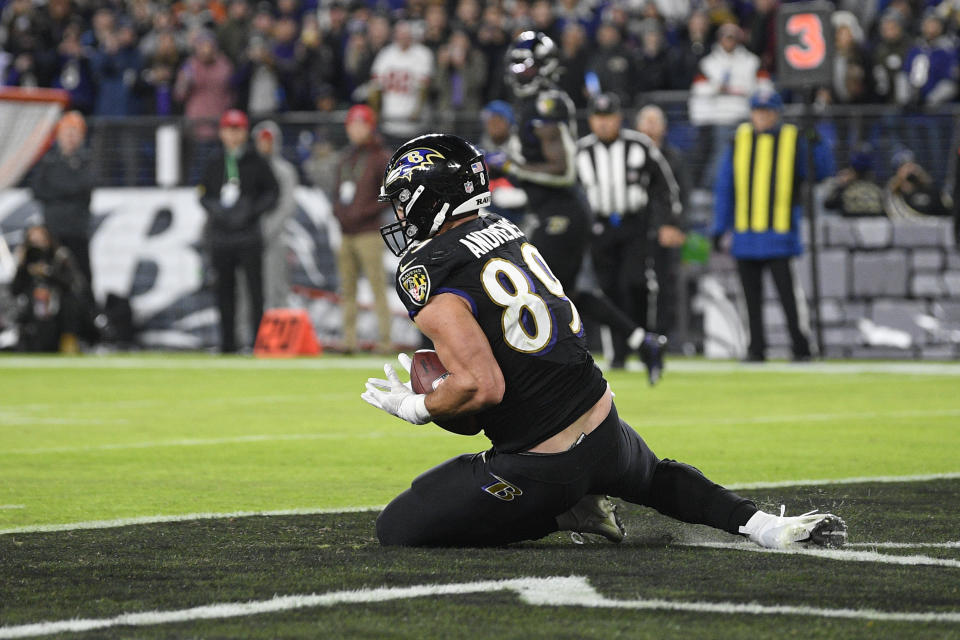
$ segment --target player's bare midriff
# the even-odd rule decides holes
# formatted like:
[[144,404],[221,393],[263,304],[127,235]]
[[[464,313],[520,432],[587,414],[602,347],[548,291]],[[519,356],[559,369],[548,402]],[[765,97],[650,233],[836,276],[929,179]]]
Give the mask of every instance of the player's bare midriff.
[[600,400],[568,427],[527,451],[532,453],[549,454],[562,453],[572,448],[582,436],[589,434],[599,426],[611,411],[613,394],[609,386]]

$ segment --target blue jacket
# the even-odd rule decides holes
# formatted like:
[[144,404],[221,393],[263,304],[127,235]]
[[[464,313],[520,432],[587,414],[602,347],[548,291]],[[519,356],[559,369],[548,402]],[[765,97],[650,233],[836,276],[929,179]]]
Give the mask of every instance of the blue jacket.
[[[806,142],[801,135],[797,135],[792,169],[787,172],[794,177],[789,191],[781,192],[775,178],[780,172],[775,163],[771,170],[771,186],[768,193],[772,205],[759,223],[747,218],[753,212],[747,209],[741,210],[741,224],[737,225],[734,143],[730,144],[720,163],[714,187],[714,221],[711,233],[714,237],[733,231],[731,254],[738,259],[762,259],[793,256],[801,254],[803,250],[800,225],[802,217],[801,184],[806,177]],[[832,152],[828,144],[821,140],[814,147],[814,163],[816,180],[821,180],[833,174],[835,170]],[[776,211],[777,194],[782,194],[787,203],[780,216]],[[779,139],[784,128],[782,123],[768,133]],[[749,155],[744,161],[749,169],[756,171]],[[749,127],[749,134],[754,133],[748,122],[738,128],[738,135],[744,131],[741,127]],[[745,176],[743,184],[752,187],[749,176]],[[788,125],[794,134],[798,133],[795,127]]]

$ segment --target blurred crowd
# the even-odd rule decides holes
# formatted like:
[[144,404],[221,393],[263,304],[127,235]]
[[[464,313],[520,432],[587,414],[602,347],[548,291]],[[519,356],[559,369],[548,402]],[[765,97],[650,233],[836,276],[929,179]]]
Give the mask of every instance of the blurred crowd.
[[[0,79],[3,85],[55,87],[69,91],[74,109],[97,116],[176,115],[217,118],[227,107],[241,108],[253,116],[288,111],[333,110],[376,100],[385,87],[377,69],[399,50],[417,49],[417,72],[423,74],[424,109],[474,111],[490,100],[505,97],[502,68],[504,51],[517,32],[532,28],[550,35],[561,46],[564,69],[560,83],[581,109],[596,89],[617,93],[625,107],[640,106],[638,96],[648,91],[696,89],[705,82],[721,93],[741,95],[745,72],[771,75],[775,69],[777,0],[409,0],[259,0],[0,0]],[[836,0],[833,16],[837,49],[835,81],[820,91],[819,100],[841,103],[935,104],[957,100],[959,3],[955,0]]]

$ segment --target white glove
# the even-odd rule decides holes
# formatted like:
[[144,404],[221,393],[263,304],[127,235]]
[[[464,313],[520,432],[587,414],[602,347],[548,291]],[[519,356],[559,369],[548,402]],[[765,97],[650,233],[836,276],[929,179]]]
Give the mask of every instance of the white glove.
[[[404,383],[400,381],[396,372],[391,364],[387,363],[383,367],[388,380],[369,378],[366,383],[366,391],[360,396],[369,404],[388,413],[414,424],[425,424],[431,420],[431,416],[425,405],[425,395],[413,393],[409,382]],[[412,359],[406,353],[401,353],[397,358],[401,365],[409,374]]]

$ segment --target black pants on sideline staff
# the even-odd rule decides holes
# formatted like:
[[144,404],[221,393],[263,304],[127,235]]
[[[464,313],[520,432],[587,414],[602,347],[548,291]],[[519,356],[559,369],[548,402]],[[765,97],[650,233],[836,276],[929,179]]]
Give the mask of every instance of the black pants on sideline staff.
[[763,270],[769,269],[783,308],[795,358],[805,358],[811,355],[808,337],[800,327],[790,257],[753,260],[738,259],[737,264],[747,306],[750,332],[750,344],[747,357],[752,360],[765,360],[766,342],[763,321]]
[[[601,217],[597,221],[591,247],[591,256],[597,281],[604,294],[638,326],[651,330],[657,330],[649,320],[648,250],[647,226],[638,214],[624,217],[617,225]],[[626,335],[611,324],[615,363],[622,364],[627,354]]]
[[221,352],[230,353],[237,351],[235,327],[236,293],[236,272],[238,268],[242,270],[248,287],[250,303],[250,325],[254,340],[257,333],[264,306],[263,285],[262,246],[213,247],[211,253],[212,264],[216,275],[215,285],[217,302],[220,314],[221,342]]

